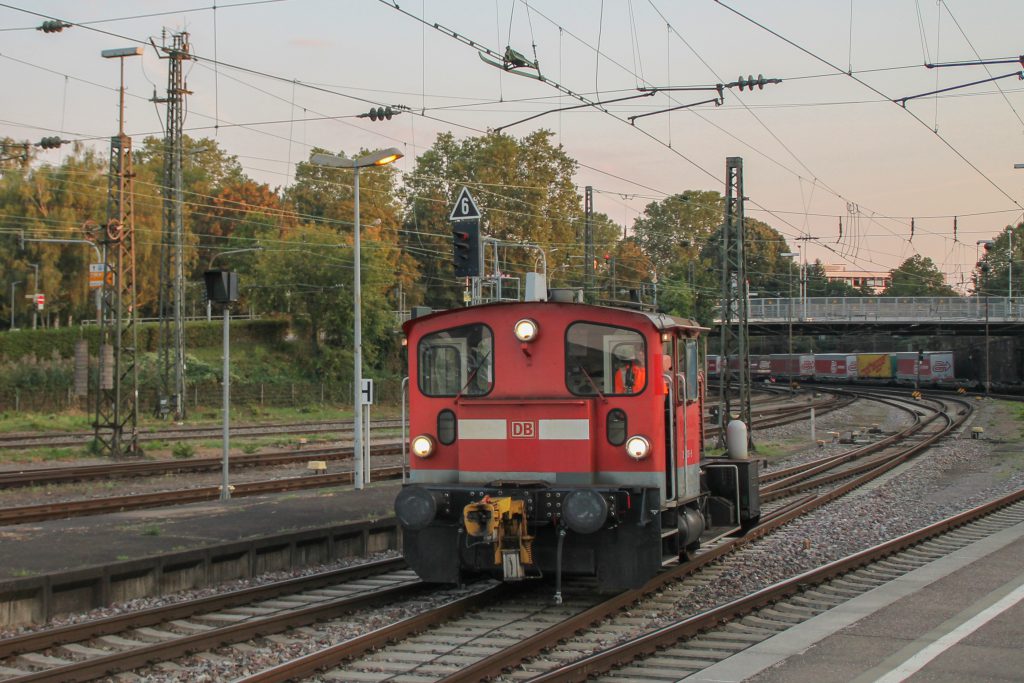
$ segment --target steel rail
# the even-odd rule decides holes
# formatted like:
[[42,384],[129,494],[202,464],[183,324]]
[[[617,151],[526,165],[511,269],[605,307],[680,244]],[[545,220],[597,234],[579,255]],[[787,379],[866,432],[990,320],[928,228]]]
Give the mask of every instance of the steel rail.
[[[59,467],[25,469],[16,471],[0,472],[0,489],[34,485],[124,477],[149,476],[183,472],[220,471],[222,464],[222,457],[184,460],[168,460]],[[335,460],[350,458],[352,454],[352,447],[337,447],[303,450],[274,451],[260,454],[233,454],[230,458],[231,470],[245,467],[271,467],[305,461],[312,459]],[[374,455],[393,455],[402,453],[401,444],[382,444],[374,448]]]
[[395,558],[269,583],[263,585],[181,602],[25,634],[0,640],[0,658],[116,633],[252,603],[344,582],[354,581],[405,568],[404,558]]
[[414,617],[409,618],[348,641],[310,654],[243,678],[236,679],[235,683],[276,683],[306,677],[351,658],[357,657],[395,641],[414,635],[456,617],[461,616],[473,609],[484,608],[511,591],[510,584],[498,584],[484,591]]
[[1002,508],[1024,500],[1024,488],[985,504],[910,533],[768,587],[756,593],[613,647],[606,651],[563,666],[556,671],[530,678],[531,683],[563,683],[586,680],[589,676],[602,674],[646,654],[650,654],[711,628],[835,578],[860,567],[877,561],[988,515]]
[[[207,486],[194,488],[133,495],[14,507],[0,509],[0,525],[7,525],[93,515],[132,510],[218,500],[220,496],[220,486]],[[332,474],[312,474],[304,476],[235,484],[232,491],[232,497],[243,497],[271,493],[349,485],[354,481],[352,471]],[[400,465],[373,469],[373,476],[377,479],[397,479],[401,477],[404,468]]]
[[203,650],[260,637],[311,624],[323,620],[337,618],[353,610],[377,604],[384,600],[392,600],[422,589],[423,585],[418,579],[410,579],[408,583],[378,589],[367,594],[331,599],[315,604],[266,617],[261,617],[199,633],[89,659],[5,680],[4,683],[71,683],[90,680],[164,661]]
[[[332,433],[353,431],[351,421],[330,420],[293,423],[246,424],[231,427],[233,436],[244,437],[309,433]],[[0,449],[37,446],[74,445],[88,442],[94,437],[93,432],[31,432],[12,433],[0,435]],[[149,431],[141,431],[138,438],[142,441],[149,441],[173,439],[182,440],[193,440],[207,438],[219,438],[221,426],[182,426]],[[397,420],[381,420],[373,422],[376,428],[396,428],[401,426]]]
[[966,420],[966,414],[960,414],[960,420],[951,420],[946,430],[912,446],[907,452],[868,472],[864,473],[828,492],[811,497],[805,502],[791,505],[776,511],[743,536],[725,541],[690,561],[661,573],[641,588],[623,593],[572,618],[559,623],[492,656],[482,659],[443,679],[443,683],[468,683],[494,677],[528,659],[541,653],[553,644],[570,637],[577,632],[587,628],[635,602],[645,595],[655,592],[664,585],[690,573],[740,546],[766,535],[790,521],[842,496],[897,466]]

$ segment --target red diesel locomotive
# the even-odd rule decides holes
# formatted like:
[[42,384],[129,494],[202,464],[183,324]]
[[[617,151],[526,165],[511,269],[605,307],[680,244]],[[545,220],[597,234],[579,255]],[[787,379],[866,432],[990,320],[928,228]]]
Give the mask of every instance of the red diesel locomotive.
[[704,380],[697,341],[703,329],[692,321],[665,315],[572,303],[528,302],[488,304],[433,313],[405,323],[410,379],[410,477],[394,504],[402,528],[405,559],[423,580],[453,584],[472,574],[487,574],[509,581],[550,576],[559,584],[562,574],[595,576],[600,589],[614,590],[640,586],[666,562],[678,559],[710,537],[730,533],[758,520],[757,462],[704,456]]

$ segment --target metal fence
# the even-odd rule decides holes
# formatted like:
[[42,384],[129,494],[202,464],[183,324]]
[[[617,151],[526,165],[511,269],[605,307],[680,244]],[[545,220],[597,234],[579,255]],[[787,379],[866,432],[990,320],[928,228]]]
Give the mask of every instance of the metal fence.
[[[233,381],[230,388],[232,406],[297,407],[328,405],[351,407],[354,391],[351,383],[240,383]],[[92,397],[76,397],[70,386],[61,390],[26,388],[0,389],[0,412],[57,412],[75,408],[88,410],[94,403]],[[189,384],[186,389],[186,408],[191,409],[220,409],[222,405],[222,386],[219,381]],[[375,384],[375,403],[396,406],[400,403],[401,379],[376,379]],[[151,412],[156,405],[157,391],[149,387],[140,389],[139,408],[141,413]]]

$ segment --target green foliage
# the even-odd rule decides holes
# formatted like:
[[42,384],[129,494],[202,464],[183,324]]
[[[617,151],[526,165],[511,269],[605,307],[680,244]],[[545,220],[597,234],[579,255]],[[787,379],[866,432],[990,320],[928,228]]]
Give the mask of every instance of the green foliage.
[[[0,360],[17,361],[27,358],[73,358],[75,342],[82,337],[88,341],[90,354],[96,355],[97,349],[97,330],[93,328],[53,328],[30,330],[20,330],[15,333],[0,335]],[[288,321],[280,319],[265,319],[261,320],[237,320],[231,322],[231,340],[233,344],[243,344],[251,342],[275,346],[283,342],[288,330]],[[189,348],[204,347],[218,347],[222,344],[222,322],[188,322],[184,329]],[[141,352],[155,352],[158,345],[159,326],[155,323],[146,323],[138,325],[139,348]]]
[[1024,273],[1024,263],[1015,256],[1024,249],[1024,221],[1014,226],[1008,226],[994,238],[993,244],[982,252],[981,257],[972,275],[975,293],[993,296],[1008,296],[1011,258],[1013,263],[1013,289],[1015,297],[1024,291],[1021,277]]
[[142,527],[141,530],[141,534],[145,536],[160,536],[162,533],[162,529],[160,525],[156,524],[150,524]]
[[[498,132],[457,141],[451,133],[441,133],[430,148],[417,158],[415,171],[406,178],[409,195],[406,224],[407,236],[404,249],[416,257],[419,280],[403,281],[411,303],[424,303],[435,308],[447,308],[459,305],[461,289],[452,273],[450,224],[448,218],[452,203],[462,185],[470,188],[486,215],[488,235],[502,240],[527,242],[542,245],[548,250],[548,268],[560,283],[581,286],[583,245],[582,202],[573,181],[577,163],[559,146],[552,144],[552,132],[541,129],[520,139]],[[502,271],[518,275],[532,269],[537,253],[524,249],[507,249]]]
[[929,296],[937,296],[941,297],[956,296],[956,292],[945,284],[943,275],[934,263],[931,258],[915,255],[905,260],[898,268],[891,271],[891,282],[882,295],[887,297],[898,296],[910,297]]
[[195,456],[195,449],[192,444],[185,442],[177,442],[172,448],[172,454],[175,459],[189,459]]
[[249,455],[257,453],[260,449],[259,445],[255,443],[247,443],[242,446],[242,450],[245,454]]

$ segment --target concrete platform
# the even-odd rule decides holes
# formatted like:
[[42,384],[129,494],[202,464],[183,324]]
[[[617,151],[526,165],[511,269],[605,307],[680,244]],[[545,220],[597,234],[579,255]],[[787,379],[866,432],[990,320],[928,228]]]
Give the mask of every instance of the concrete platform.
[[38,622],[65,612],[82,611],[117,601],[198,587],[229,580],[398,547],[397,527],[386,520],[393,516],[392,504],[401,485],[386,481],[357,492],[349,487],[325,488],[147,510],[141,510],[20,525],[0,526],[0,624]]
[[887,583],[698,673],[680,680],[704,683],[751,681],[759,683],[819,683],[823,681],[894,682],[901,681],[1024,681],[1024,525],[1020,523]]

